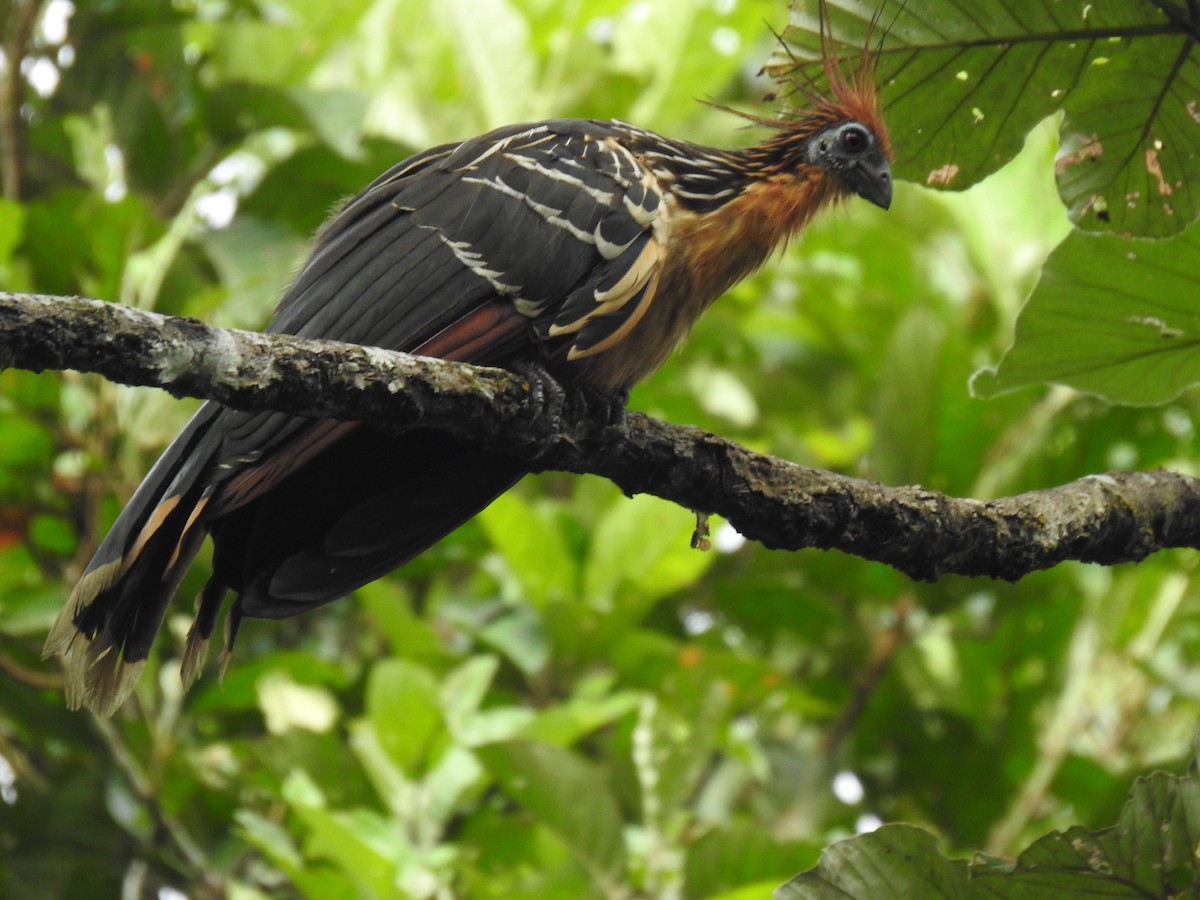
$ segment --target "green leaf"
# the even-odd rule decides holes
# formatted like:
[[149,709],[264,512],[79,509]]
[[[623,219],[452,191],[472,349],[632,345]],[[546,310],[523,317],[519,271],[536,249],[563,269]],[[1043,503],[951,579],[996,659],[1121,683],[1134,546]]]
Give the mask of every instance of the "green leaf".
[[529,118],[534,114],[533,99],[539,94],[535,89],[535,69],[528,49],[529,29],[527,22],[507,0],[441,0],[435,5],[439,13],[446,17],[466,69],[474,79],[474,89],[466,93],[476,98],[486,122],[492,127]]
[[[240,214],[262,222],[274,222],[296,235],[307,237],[313,233],[344,198],[354,195],[384,170],[407,155],[411,149],[386,141],[376,139],[362,141],[362,159],[347,160],[322,143],[306,146],[271,167],[257,187],[240,204]],[[259,115],[256,96],[252,93],[249,97],[237,99],[253,106]]]
[[[241,16],[218,19],[203,30],[203,38],[208,47],[207,65],[220,81],[230,82],[244,81],[275,86],[303,83],[337,45],[354,31],[371,5],[369,0],[350,0],[344,3],[331,4],[312,0],[293,0],[272,9],[272,15],[256,20]],[[195,29],[194,35],[199,37],[202,29]]]
[[688,379],[689,385],[699,404],[708,414],[721,417],[740,429],[745,429],[753,426],[759,414],[756,400],[744,382],[731,370],[700,364],[690,368]]
[[1181,778],[1160,772],[1137,781],[1116,826],[1092,833],[1079,826],[1044,836],[1018,857],[1015,865],[986,857],[971,864],[942,856],[932,835],[911,825],[892,825],[833,845],[823,853],[817,867],[790,880],[775,893],[776,900],[820,900],[849,897],[892,898],[925,897],[964,898],[1009,898],[1013,900],[1056,900],[1086,896],[1142,898],[1192,896],[1200,885],[1200,859],[1196,854],[1200,822],[1200,786],[1194,777]]
[[453,731],[463,728],[469,719],[477,713],[497,672],[499,661],[495,656],[473,656],[443,678],[440,690],[441,704],[448,727]]
[[1014,342],[997,367],[977,372],[971,387],[982,397],[1038,382],[1062,383],[1117,403],[1140,405],[1165,403],[1200,380],[1200,232],[1199,225],[1166,241],[1131,241],[1112,236],[1074,233],[1055,250],[1046,264],[1041,279],[1019,317]]
[[695,516],[671,503],[648,495],[639,495],[632,498],[618,498],[596,524],[584,573],[584,595],[590,602],[602,608],[611,603],[619,587],[627,585],[639,607],[693,583],[710,565],[715,555],[693,549],[689,543],[695,527]]
[[434,740],[444,729],[438,682],[428,670],[402,659],[387,659],[372,667],[367,683],[366,714],[380,744],[399,768],[409,776],[426,760]]
[[774,878],[773,885],[800,866],[816,863],[820,848],[806,843],[778,841],[766,828],[748,824],[739,824],[710,831],[688,847],[685,868],[685,897],[708,897],[743,886]]
[[65,557],[74,552],[77,544],[77,537],[71,523],[62,518],[45,514],[33,516],[29,523],[29,538],[35,547],[59,556]]
[[882,369],[889,374],[881,383],[875,399],[873,412],[878,438],[876,449],[872,454],[873,476],[888,484],[923,483],[929,475],[934,455],[940,394],[939,387],[945,331],[943,322],[929,309],[914,308],[904,315],[888,343]]
[[527,599],[538,606],[547,601],[571,596],[577,578],[576,564],[561,528],[544,509],[536,509],[516,493],[510,492],[498,498],[478,516],[492,544],[500,550],[513,573],[518,577]]
[[258,684],[266,676],[274,672],[284,673],[297,683],[326,685],[336,689],[344,687],[351,681],[345,667],[304,652],[278,651],[258,659],[245,659],[234,656],[234,662],[221,683],[211,683],[197,692],[189,706],[196,711],[243,710],[256,708],[258,704]]
[[277,823],[263,817],[248,809],[240,809],[235,812],[234,817],[248,843],[258,847],[277,865],[293,876],[302,868],[303,861],[299,851],[292,841],[288,832]]
[[320,91],[298,88],[292,92],[292,97],[305,110],[316,133],[333,149],[346,157],[353,158],[360,155],[363,118],[367,108],[367,98],[357,91]]
[[624,873],[625,859],[621,817],[616,801],[598,770],[569,751],[548,745],[524,741],[512,741],[477,749],[477,754],[505,791],[569,846],[574,856],[601,887],[613,888]]
[[320,792],[328,806],[337,807],[369,803],[374,797],[372,785],[354,752],[354,748],[341,730],[319,733],[304,729],[292,729],[281,735],[265,736],[248,749],[251,756],[245,760],[245,772],[261,783],[270,786],[272,793],[277,794],[294,772],[316,773],[320,779]]
[[634,121],[656,121],[694,102],[695,98],[713,95],[719,92],[736,72],[741,62],[739,50],[763,35],[763,22],[778,18],[781,7],[762,0],[742,0],[738,17],[722,15],[721,4],[703,4],[685,0],[658,0],[649,4],[626,3],[614,23],[614,62],[621,70],[637,76],[642,83],[629,114]]
[[600,697],[574,697],[565,702],[541,711],[520,730],[523,737],[560,746],[568,746],[586,735],[619,719],[635,709],[640,701],[640,694],[629,691]]
[[767,767],[750,759],[762,753],[753,737],[738,738],[732,733],[723,742],[720,737],[730,724],[735,689],[721,674],[686,669],[667,679],[655,694],[644,695],[630,737],[630,758],[636,773],[643,816],[660,828],[663,811],[683,807],[709,785],[713,776],[712,761],[721,750],[738,761],[738,766],[765,777]]
[[18,289],[14,278],[14,254],[24,233],[26,212],[21,205],[11,200],[0,198],[0,284],[4,284],[8,290]]
[[260,703],[267,729],[273,734],[281,734],[293,728],[302,728],[321,733],[330,731],[337,720],[340,710],[335,698],[327,689],[317,686],[299,684],[283,672],[276,670],[265,674],[256,684]]
[[[1158,236],[1176,233],[1200,216],[1200,138],[1195,118],[1196,85],[1200,83],[1200,54],[1195,52],[1195,11],[1142,0],[1089,4],[1038,2],[1019,4],[979,4],[972,0],[935,0],[882,15],[886,26],[878,72],[888,125],[897,151],[896,175],[907,180],[963,189],[1011,160],[1031,126],[1052,112],[1065,109],[1064,153],[1059,162],[1059,189],[1075,221],[1091,229]],[[857,59],[877,4],[853,0],[830,0],[826,5],[835,36],[835,50],[852,62]],[[780,59],[771,67],[775,75],[802,85],[806,76],[819,77],[819,34],[814,4],[805,4],[805,12],[786,35],[804,64],[798,77],[790,60]]]
[[444,656],[446,651],[435,630],[427,620],[414,613],[410,596],[397,579],[382,579],[359,588],[355,593],[356,601],[361,604],[370,617],[375,629],[385,638],[395,656],[418,660],[435,660]]
[[276,223],[243,215],[238,217],[226,228],[204,234],[203,245],[225,288],[235,302],[225,304],[214,321],[224,327],[261,328],[267,322],[278,300],[280,285],[287,283],[306,250],[306,240]]
[[63,591],[58,587],[37,583],[38,566],[31,558],[27,547],[19,545],[11,547],[0,547],[0,584],[6,586],[0,600],[0,630],[9,635],[29,635],[41,638],[56,619],[63,603]]
[[833,844],[823,853],[817,866],[781,886],[774,894],[775,900],[842,900],[846,898],[869,898],[876,900],[907,900],[918,897],[965,898],[968,894],[968,875],[966,861],[950,861],[939,853],[935,837],[927,832],[909,825],[887,825],[874,832]]
[[274,128],[302,131],[306,126],[315,124],[299,103],[299,99],[288,92],[268,85],[242,81],[235,81],[226,84],[216,85],[207,97],[207,116],[215,133],[223,139],[232,143],[254,132]]
[[545,629],[538,613],[528,605],[513,605],[481,628],[478,635],[480,640],[499,651],[528,677],[543,671],[550,658],[550,650]]
[[14,469],[35,463],[43,465],[52,458],[54,450],[53,436],[45,426],[38,423],[30,417],[18,414],[0,414],[0,429],[4,436],[4,465]]
[[1035,900],[1088,895],[1131,898],[1195,896],[1200,886],[1200,859],[1197,854],[1200,825],[1200,786],[1194,777],[1182,778],[1159,772],[1137,781],[1115,827],[1093,833],[1079,826],[1044,836],[1018,857],[1015,867],[985,867],[978,875],[980,896]]
[[408,849],[401,832],[373,811],[362,810],[346,813],[329,811],[317,786],[303,770],[297,770],[284,782],[283,797],[308,831],[303,850],[305,857],[330,861],[377,897],[393,896],[397,859]]
[[444,825],[462,814],[468,798],[473,798],[490,782],[483,767],[473,752],[457,747],[452,747],[443,753],[430,769],[419,788],[419,806],[415,814],[423,823]]
[[768,895],[776,884],[776,880],[765,880],[761,882],[746,885],[713,895],[706,895],[706,900],[760,900]]

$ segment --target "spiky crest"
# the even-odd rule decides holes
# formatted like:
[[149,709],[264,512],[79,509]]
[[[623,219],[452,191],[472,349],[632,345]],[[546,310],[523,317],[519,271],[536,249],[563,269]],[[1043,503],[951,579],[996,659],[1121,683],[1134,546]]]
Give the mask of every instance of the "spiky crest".
[[811,70],[812,61],[798,56],[783,34],[774,32],[775,39],[791,63],[778,79],[787,83],[788,93],[800,93],[807,102],[802,108],[784,112],[777,120],[739,113],[744,118],[786,133],[780,140],[785,143],[805,138],[833,124],[850,119],[858,121],[873,131],[891,157],[891,148],[876,88],[876,69],[887,31],[880,34],[878,40],[874,39],[883,10],[882,5],[872,14],[862,46],[857,52],[857,60],[838,55],[833,30],[825,0],[818,0],[818,30],[820,38],[821,80]]

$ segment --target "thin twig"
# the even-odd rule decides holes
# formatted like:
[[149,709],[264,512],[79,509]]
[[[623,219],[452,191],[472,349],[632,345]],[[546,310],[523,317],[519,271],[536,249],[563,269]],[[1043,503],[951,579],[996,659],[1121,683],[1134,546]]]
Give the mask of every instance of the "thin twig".
[[827,761],[832,758],[843,741],[853,730],[898,651],[904,646],[909,637],[908,621],[915,604],[914,597],[906,594],[900,598],[894,606],[892,622],[883,630],[872,635],[870,651],[868,658],[848,701],[843,707],[837,719],[826,733],[822,743],[822,755]]
[[13,0],[12,7],[14,14],[9,21],[4,49],[5,65],[3,81],[0,85],[0,187],[6,200],[20,200],[23,191],[25,142],[25,125],[22,108],[24,104],[25,86],[22,65],[28,51],[41,6],[36,0]]
[[61,674],[57,671],[45,671],[32,668],[23,664],[4,652],[0,650],[0,670],[14,679],[39,690],[62,690],[63,680]]
[[215,867],[183,825],[159,803],[156,786],[125,741],[121,732],[111,720],[93,716],[92,721],[118,770],[135,797],[140,801],[156,827],[157,832],[166,836],[189,870],[187,874],[194,883],[202,885],[215,896],[224,896],[222,882]]

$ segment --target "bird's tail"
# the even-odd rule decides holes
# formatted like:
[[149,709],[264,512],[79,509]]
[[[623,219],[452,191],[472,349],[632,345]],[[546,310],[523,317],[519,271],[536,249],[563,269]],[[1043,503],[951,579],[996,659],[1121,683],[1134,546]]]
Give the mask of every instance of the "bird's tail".
[[119,516],[86,569],[50,631],[43,655],[64,658],[66,700],[71,709],[85,706],[102,716],[111,715],[130,694],[161,624],[169,602],[207,532],[202,514],[213,490],[206,473],[216,443],[209,426],[219,409],[210,404],[202,408],[163,454]]

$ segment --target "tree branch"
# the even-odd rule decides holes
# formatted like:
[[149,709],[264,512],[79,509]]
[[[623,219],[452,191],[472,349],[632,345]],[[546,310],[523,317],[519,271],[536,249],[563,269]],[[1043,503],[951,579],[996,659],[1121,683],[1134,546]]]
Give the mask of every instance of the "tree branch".
[[816,470],[757,453],[698,428],[668,424],[631,411],[621,425],[606,425],[569,412],[557,420],[530,399],[531,387],[521,375],[377,349],[280,335],[228,330],[94,300],[0,293],[0,368],[69,369],[96,373],[122,384],[159,386],[176,395],[212,399],[243,410],[275,410],[302,415],[363,420],[392,432],[428,426],[526,460],[532,470],[590,473],[610,479],[628,494],[649,493],[692,509],[721,514],[746,537],[779,549],[836,549],[895,567],[915,579],[932,580],[944,574],[983,575],[1012,580],[1069,559],[1111,565],[1137,560],[1166,547],[1200,547],[1200,481],[1170,471],[1111,473],[1086,477],[1062,486],[992,501],[958,499],[918,487],[893,487]]

